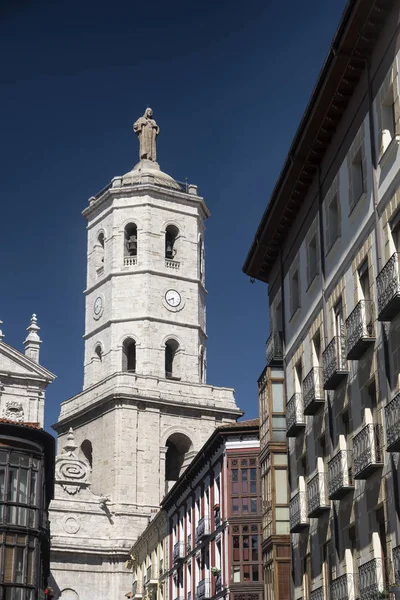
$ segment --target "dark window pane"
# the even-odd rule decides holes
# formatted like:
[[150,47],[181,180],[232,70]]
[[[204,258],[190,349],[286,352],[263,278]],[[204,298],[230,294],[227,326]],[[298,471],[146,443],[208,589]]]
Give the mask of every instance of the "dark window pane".
[[248,566],[244,566],[243,569],[243,580],[246,581],[250,581],[250,567]]
[[257,488],[257,484],[256,481],[251,481],[250,484],[250,493],[255,494],[257,491],[256,486]]
[[13,468],[9,468],[8,481],[8,500],[14,502],[16,502],[17,498],[17,478],[18,470]]
[[233,469],[232,472],[232,481],[238,481],[238,471],[237,469]]
[[249,544],[249,537],[247,536],[243,536],[243,560],[245,561],[249,561],[250,557]]
[[248,479],[248,473],[247,469],[243,469],[241,473],[242,473],[242,481],[247,481]]
[[254,581],[258,581],[259,579],[259,573],[258,566],[253,565],[252,568],[252,580]]
[[241,462],[241,466],[247,466],[248,464],[248,460],[246,459],[242,459]]
[[239,510],[239,499],[237,498],[233,498],[232,501],[232,511],[233,513],[237,513]]
[[6,468],[2,467],[0,469],[0,500],[4,500],[5,486],[5,469]]
[[251,498],[250,503],[250,508],[251,506],[250,512],[252,513],[256,513],[257,511],[257,498]]
[[249,499],[245,497],[243,498],[242,499],[242,512],[244,513],[248,513],[249,511]]
[[258,537],[257,535],[253,535],[252,538],[252,560],[254,561],[258,561]]
[[250,471],[250,480],[252,481],[256,481],[256,470],[255,468],[251,468]]

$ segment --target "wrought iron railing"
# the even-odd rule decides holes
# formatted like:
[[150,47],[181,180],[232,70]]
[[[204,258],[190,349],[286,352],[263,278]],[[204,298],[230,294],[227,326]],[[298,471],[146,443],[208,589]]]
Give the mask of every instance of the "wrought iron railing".
[[215,509],[214,512],[214,523],[216,528],[220,526],[221,522],[221,516],[220,509]]
[[327,600],[328,598],[328,591],[326,587],[322,586],[310,592],[310,600]]
[[356,596],[356,592],[355,577],[353,574],[348,573],[336,578],[332,583],[330,589],[330,600],[355,600]]
[[354,477],[356,478],[373,466],[383,463],[383,427],[379,424],[368,423],[353,437],[353,457]]
[[286,428],[287,436],[289,437],[296,434],[298,430],[306,425],[303,408],[303,398],[301,393],[295,393],[290,399],[287,404],[286,409]]
[[283,363],[283,348],[282,333],[279,331],[273,331],[270,335],[266,343],[266,364],[267,366],[274,363]]
[[384,588],[383,560],[379,558],[375,558],[359,566],[358,574],[359,576],[359,589],[362,600],[374,600],[379,597],[380,592],[383,592]]
[[216,593],[219,593],[221,591],[222,587],[222,579],[221,572],[220,572],[216,575],[215,580],[215,587]]
[[199,600],[205,600],[210,598],[211,596],[211,583],[210,578],[206,578],[202,580],[201,580],[197,586],[196,593],[196,599]]
[[330,499],[338,499],[347,492],[350,488],[354,487],[352,467],[352,459],[351,452],[346,450],[341,450],[328,462],[328,490]]
[[307,485],[308,507],[308,516],[318,516],[320,512],[330,509],[330,502],[328,497],[326,479],[326,473],[319,471],[309,480]]
[[186,552],[189,553],[191,552],[192,548],[192,537],[190,533],[187,538],[186,548]]
[[396,585],[400,585],[400,545],[393,548],[392,551],[393,564],[394,580],[396,584]]
[[385,320],[385,316],[384,311],[386,311],[393,300],[400,296],[400,274],[399,263],[400,253],[395,252],[390,258],[378,275],[376,279],[378,294],[378,311],[379,313],[378,318],[381,320]]
[[322,356],[323,362],[324,386],[325,389],[334,389],[338,383],[336,376],[341,375],[347,375],[348,369],[346,354],[347,354],[346,339],[344,335],[340,335],[333,338],[324,351]]
[[306,493],[305,491],[299,491],[290,501],[289,508],[290,524],[290,528],[291,532],[296,532],[307,526],[308,524],[307,510]]
[[360,354],[357,350],[357,346],[366,341],[375,340],[374,313],[374,305],[373,301],[364,299],[359,301],[354,309],[346,320],[347,346],[347,352],[348,358],[353,359],[358,358]]
[[386,435],[387,447],[387,451],[398,451],[400,448],[400,392],[385,406]]
[[303,398],[305,414],[315,414],[319,404],[323,403],[325,399],[325,394],[323,386],[323,369],[319,367],[312,368],[303,381]]
[[202,517],[199,521],[197,526],[196,529],[196,541],[200,541],[203,537],[208,536],[210,533],[210,521],[209,517]]

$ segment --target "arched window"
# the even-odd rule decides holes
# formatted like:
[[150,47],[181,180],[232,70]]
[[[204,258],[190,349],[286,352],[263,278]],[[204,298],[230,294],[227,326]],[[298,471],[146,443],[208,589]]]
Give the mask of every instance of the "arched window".
[[98,235],[95,247],[95,251],[96,269],[98,271],[103,271],[104,269],[105,242],[105,239],[104,232],[100,232]]
[[85,457],[89,464],[92,469],[93,453],[92,444],[89,440],[85,439],[82,443],[80,448],[83,455]]
[[123,359],[122,370],[125,371],[136,372],[136,345],[135,341],[129,338],[124,341],[123,346]]
[[167,484],[167,490],[169,486],[167,482],[174,482],[178,480],[183,471],[187,467],[192,454],[190,451],[192,447],[192,442],[186,435],[179,433],[175,433],[169,437],[166,443],[167,448],[165,469],[165,477]]
[[202,236],[200,236],[198,246],[198,255],[199,273],[199,277],[201,281],[204,281],[204,244]]
[[101,363],[102,361],[102,349],[100,345],[97,345],[95,349],[95,355],[96,359],[98,359]]
[[137,231],[137,226],[131,222],[130,224],[126,225],[124,235],[124,257],[137,257],[138,244]]
[[170,225],[166,228],[165,239],[165,258],[170,259],[174,259],[177,252],[176,241],[179,234],[179,230],[174,225]]
[[166,342],[165,347],[165,377],[169,379],[173,379],[177,378],[176,356],[179,346],[178,341],[171,339]]

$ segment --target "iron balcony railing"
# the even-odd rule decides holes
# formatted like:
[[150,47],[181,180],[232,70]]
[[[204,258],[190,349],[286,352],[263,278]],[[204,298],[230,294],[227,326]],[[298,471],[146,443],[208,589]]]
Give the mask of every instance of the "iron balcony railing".
[[206,600],[210,598],[211,598],[211,582],[210,578],[203,578],[205,579],[201,580],[197,586],[196,591],[196,600]]
[[275,365],[283,365],[283,349],[282,332],[278,331],[273,331],[270,335],[266,343],[266,366]]
[[393,564],[394,578],[396,585],[400,585],[400,545],[393,548],[392,551]]
[[385,406],[386,437],[387,445],[387,451],[392,452],[396,452],[400,451],[400,392]]
[[368,423],[353,437],[353,457],[354,479],[366,479],[370,474],[383,465],[383,427],[379,424]]
[[215,580],[215,589],[216,593],[219,593],[222,589],[222,579],[221,572],[220,572],[216,575]]
[[343,575],[334,579],[331,585],[330,590],[330,600],[356,600],[356,591],[355,578],[353,574],[347,573]]
[[400,310],[400,272],[399,265],[400,253],[395,252],[390,258],[378,275],[376,279],[378,292],[378,320],[383,321],[391,321]]
[[360,595],[362,600],[375,600],[376,598],[380,598],[380,594],[384,589],[384,578],[383,561],[379,558],[375,558],[359,566],[358,572],[359,588]]
[[186,551],[188,553],[190,553],[192,549],[192,537],[190,533],[187,538]]
[[322,356],[323,362],[324,385],[324,389],[329,390],[335,390],[344,378],[346,378],[349,372],[346,356],[346,339],[344,335],[340,335],[333,338],[324,351]]
[[290,529],[291,533],[297,533],[308,527],[309,521],[307,515],[307,510],[306,491],[299,491],[290,501],[289,507],[290,525]]
[[308,507],[308,517],[313,518],[319,517],[321,514],[330,510],[330,502],[328,497],[328,493],[325,472],[318,471],[309,481],[307,485]]
[[174,544],[173,553],[173,562],[176,562],[184,558],[185,554],[184,542],[183,541],[179,541]]
[[295,437],[298,433],[300,431],[305,428],[306,425],[303,408],[303,398],[301,393],[295,393],[290,399],[287,404],[286,409],[286,433],[287,437]]
[[220,509],[215,509],[214,512],[214,520],[215,528],[219,527],[221,523],[221,516]]
[[341,499],[345,494],[354,489],[354,486],[352,470],[352,459],[351,452],[346,450],[340,450],[335,455],[328,463],[328,485],[329,499],[334,500]]
[[323,405],[325,401],[325,394],[323,384],[323,369],[319,367],[312,368],[303,381],[303,391],[304,413],[306,415],[314,415],[322,404]]
[[328,600],[328,591],[326,587],[322,586],[310,592],[310,600]]
[[205,537],[209,535],[210,535],[210,518],[208,517],[202,517],[199,521],[197,526],[196,529],[196,541],[199,542]]
[[360,300],[354,309],[346,320],[347,342],[347,359],[352,360],[357,360],[361,358],[367,349],[375,344],[374,307],[374,303],[370,300]]

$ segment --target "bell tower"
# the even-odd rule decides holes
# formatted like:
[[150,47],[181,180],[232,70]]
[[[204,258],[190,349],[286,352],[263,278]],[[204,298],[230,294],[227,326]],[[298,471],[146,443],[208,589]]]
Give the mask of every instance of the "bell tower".
[[[85,486],[77,486],[72,470],[66,471],[56,484],[55,500],[52,505],[52,573],[59,598],[65,590],[74,590],[76,600],[90,596],[110,600],[120,598],[130,590],[130,574],[124,567],[128,550],[146,526],[149,518],[158,508],[160,501],[216,427],[235,420],[242,414],[236,405],[232,389],[216,387],[206,384],[206,302],[204,248],[204,223],[210,212],[195,185],[181,184],[161,170],[156,160],[156,140],[160,130],[148,108],[133,126],[139,141],[139,162],[125,175],[116,177],[98,194],[91,198],[83,213],[87,221],[87,284],[85,292],[85,343],[83,391],[62,403],[60,416],[55,428],[58,433],[61,465],[72,434],[75,447],[74,456],[85,473]],[[108,584],[107,573],[113,576],[113,585]]]

